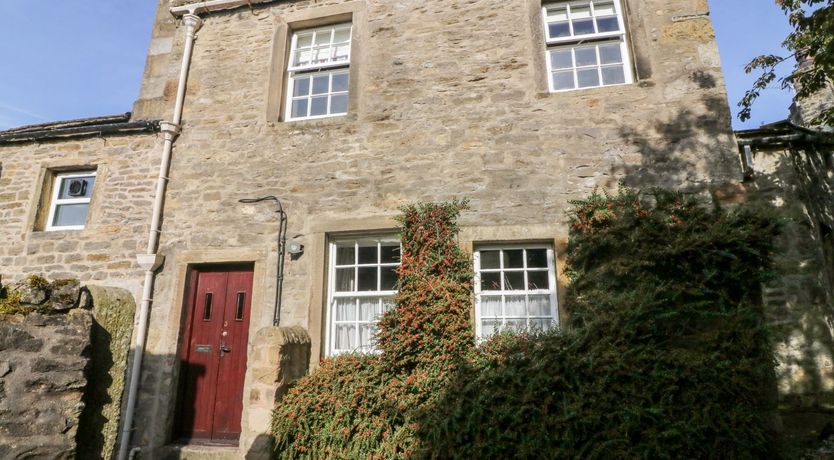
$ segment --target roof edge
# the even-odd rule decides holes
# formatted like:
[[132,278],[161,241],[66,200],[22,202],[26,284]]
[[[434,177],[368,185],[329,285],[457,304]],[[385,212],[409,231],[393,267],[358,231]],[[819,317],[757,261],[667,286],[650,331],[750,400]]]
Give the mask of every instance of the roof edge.
[[51,140],[119,134],[134,134],[156,132],[160,131],[160,120],[144,120],[130,121],[130,113],[119,115],[80,119],[25,126],[0,132],[0,145],[13,143],[34,142],[45,140]]

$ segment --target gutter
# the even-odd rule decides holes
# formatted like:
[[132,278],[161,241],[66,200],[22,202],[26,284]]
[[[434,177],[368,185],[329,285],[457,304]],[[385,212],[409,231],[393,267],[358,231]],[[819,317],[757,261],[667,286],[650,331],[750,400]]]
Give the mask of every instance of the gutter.
[[159,123],[164,137],[164,141],[157,185],[154,199],[146,253],[137,255],[137,263],[145,272],[141,305],[138,313],[136,339],[130,375],[125,415],[122,426],[117,460],[126,460],[129,454],[129,449],[134,422],[134,417],[143,357],[146,345],[148,325],[156,270],[162,265],[164,258],[158,251],[158,247],[165,192],[167,188],[173,142],[179,134],[188,76],[196,33],[202,25],[202,20],[194,14],[184,14],[183,19],[186,37],[172,121]]
[[51,128],[37,129],[29,131],[15,132],[7,134],[0,134],[0,144],[28,142],[45,140],[75,138],[79,137],[100,136],[111,134],[123,134],[146,133],[155,132],[159,130],[159,121],[137,121],[131,122],[97,125],[69,127],[65,128]]
[[274,2],[278,0],[210,0],[173,7],[169,11],[173,16],[178,17],[188,14],[197,15],[195,14],[207,13],[216,11],[233,9],[245,6],[251,7],[257,4]]

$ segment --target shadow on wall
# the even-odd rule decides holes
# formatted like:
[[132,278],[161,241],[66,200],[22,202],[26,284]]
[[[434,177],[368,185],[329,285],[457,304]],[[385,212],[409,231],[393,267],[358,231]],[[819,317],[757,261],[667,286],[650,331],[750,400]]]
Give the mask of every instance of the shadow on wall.
[[[611,175],[619,178],[625,185],[636,188],[662,187],[697,192],[709,190],[720,199],[726,199],[723,185],[741,180],[741,170],[730,125],[730,114],[726,99],[723,95],[707,95],[676,112],[659,113],[652,119],[623,119],[618,133],[622,141],[636,148],[637,157],[625,158],[623,163],[612,168]],[[708,90],[718,87],[714,75],[701,71],[691,73],[688,81],[679,91],[697,87],[702,90]]]
[[781,249],[776,259],[777,278],[764,288],[764,304],[774,331],[779,362],[777,377],[786,434],[797,439],[818,436],[834,428],[834,313],[834,239],[831,229],[834,224],[834,190],[826,172],[833,169],[825,154],[810,146],[796,146],[789,148],[758,151],[755,158],[757,173],[747,185],[752,199],[772,203],[782,210],[786,219],[784,232],[778,243]]

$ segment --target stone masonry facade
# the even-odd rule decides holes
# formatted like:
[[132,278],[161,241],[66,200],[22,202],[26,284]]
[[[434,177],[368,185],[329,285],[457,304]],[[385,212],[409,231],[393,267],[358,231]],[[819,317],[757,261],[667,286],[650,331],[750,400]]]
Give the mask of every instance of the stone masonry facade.
[[[257,2],[234,9],[202,13],[189,72],[181,132],[174,145],[159,245],[165,260],[156,277],[147,346],[149,358],[143,367],[133,443],[151,459],[170,442],[176,402],[185,287],[190,268],[201,264],[244,263],[255,265],[249,352],[251,365],[245,380],[241,446],[226,452],[228,458],[241,458],[270,426],[266,401],[275,396],[276,378],[257,364],[281,361],[261,355],[285,342],[308,344],[312,367],[322,356],[326,323],[328,242],[339,235],[394,231],[397,208],[406,202],[468,198],[471,209],[462,216],[461,245],[470,251],[481,242],[547,242],[555,247],[560,296],[564,288],[561,253],[566,242],[568,201],[586,196],[596,188],[611,190],[619,184],[677,187],[732,202],[739,195],[741,172],[707,0],[627,0],[622,3],[635,76],[634,84],[557,93],[548,92],[541,0],[301,0]],[[123,133],[65,140],[0,143],[0,239],[0,274],[15,279],[32,272],[58,277],[63,273],[130,290],[139,299],[143,274],[134,257],[145,250],[162,135]],[[287,122],[282,115],[289,37],[294,29],[348,21],[353,24],[348,115],[324,119]],[[132,120],[171,120],[184,45],[183,25],[168,9],[189,2],[160,0],[139,100],[134,104]],[[50,172],[81,166],[94,166],[98,173],[87,227],[80,231],[39,232],[42,190]],[[304,246],[304,253],[286,260],[280,321],[287,331],[276,333],[272,323],[277,274],[277,216],[270,204],[241,204],[240,199],[267,195],[279,197],[288,215],[288,238]],[[271,336],[280,344],[264,348]],[[308,359],[295,347],[292,354]]]

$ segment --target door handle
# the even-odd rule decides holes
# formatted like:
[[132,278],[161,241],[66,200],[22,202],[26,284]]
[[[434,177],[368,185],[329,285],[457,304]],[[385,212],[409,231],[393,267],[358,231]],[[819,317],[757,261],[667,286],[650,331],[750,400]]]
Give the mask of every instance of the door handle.
[[226,353],[231,352],[231,349],[228,347],[224,345],[221,345],[220,350],[222,352]]

